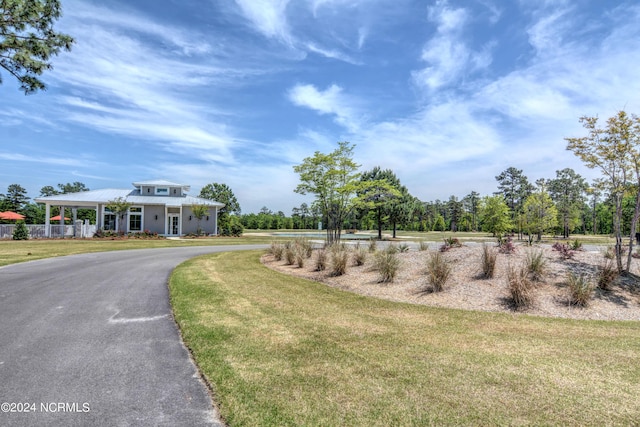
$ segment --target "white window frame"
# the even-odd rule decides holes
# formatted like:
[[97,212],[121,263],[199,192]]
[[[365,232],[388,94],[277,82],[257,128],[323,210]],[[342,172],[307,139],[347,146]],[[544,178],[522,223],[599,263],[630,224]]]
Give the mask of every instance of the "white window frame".
[[[127,213],[127,232],[143,232],[144,230],[144,206],[130,206],[130,207]],[[131,216],[140,216],[140,230],[131,230],[131,221],[130,223]],[[140,209],[140,212],[131,212],[131,209]]]
[[101,228],[106,231],[105,227],[106,223],[105,218],[106,214],[115,216],[115,228],[111,231],[113,231],[117,232],[119,228],[118,226],[119,224],[119,220],[118,216],[105,206],[102,207],[101,224],[102,224]]
[[155,195],[170,195],[170,189],[167,187],[155,187]]

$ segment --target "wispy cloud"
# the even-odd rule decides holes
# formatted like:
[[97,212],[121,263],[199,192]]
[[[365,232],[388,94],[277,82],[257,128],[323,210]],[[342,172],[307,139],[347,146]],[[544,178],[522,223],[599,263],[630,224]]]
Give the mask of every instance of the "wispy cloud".
[[478,52],[472,51],[465,42],[463,37],[465,27],[469,20],[469,12],[463,8],[454,8],[450,7],[447,0],[438,0],[428,11],[428,18],[436,27],[436,34],[426,44],[422,52],[421,58],[428,66],[412,73],[413,78],[417,85],[432,92],[458,81],[462,76],[478,69],[486,68],[491,62],[491,55],[488,49]]
[[276,39],[291,46],[293,45],[293,38],[290,32],[289,25],[287,21],[286,11],[289,0],[236,0],[236,2],[244,14],[258,31],[267,37]]
[[352,132],[357,131],[360,127],[361,118],[357,111],[355,99],[344,94],[342,88],[334,84],[329,87],[324,91],[318,90],[314,85],[306,84],[299,84],[290,89],[289,94],[289,99],[296,105],[312,109],[322,114],[327,114],[335,116],[335,121]]

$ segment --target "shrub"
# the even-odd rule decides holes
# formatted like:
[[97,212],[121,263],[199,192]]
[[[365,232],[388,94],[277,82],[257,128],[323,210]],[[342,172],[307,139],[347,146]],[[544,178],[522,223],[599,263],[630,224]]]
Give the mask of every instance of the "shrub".
[[527,252],[526,259],[525,261],[528,273],[532,281],[540,281],[544,275],[546,268],[546,261],[543,252],[540,250],[535,252],[531,251]]
[[570,248],[574,251],[581,251],[583,250],[582,246],[582,242],[581,242],[577,239],[575,239],[572,243],[571,241]]
[[604,263],[599,266],[596,276],[597,288],[604,290],[610,290],[614,282],[618,276],[617,269],[612,259],[605,259]]
[[26,226],[24,221],[21,220],[17,221],[17,222],[12,235],[12,239],[15,240],[28,240],[29,238],[29,232],[27,226]]
[[358,266],[362,266],[366,261],[367,256],[368,254],[367,250],[363,248],[358,245],[355,250],[354,252],[353,259],[354,265]]
[[506,238],[500,237],[498,239],[499,252],[502,253],[507,254],[511,254],[516,252],[516,247],[512,240],[511,236],[507,236]]
[[331,270],[330,272],[332,276],[339,276],[345,274],[347,268],[348,256],[348,252],[343,249],[338,247],[338,248],[331,250]]
[[393,281],[399,269],[400,265],[400,260],[395,252],[383,251],[376,254],[374,264],[374,268],[379,272],[380,276],[379,282],[385,283]]
[[497,257],[497,253],[494,249],[489,247],[487,244],[483,244],[482,252],[481,257],[481,265],[482,277],[487,278],[491,278],[494,276]]
[[444,244],[440,246],[440,252],[445,252],[451,249],[452,248],[462,247],[462,245],[458,238],[450,237],[446,238],[444,238]]
[[528,276],[528,272],[527,268],[522,267],[518,269],[509,265],[507,273],[508,290],[515,307],[519,309],[531,307],[535,302],[535,295],[530,281]]
[[562,258],[566,260],[568,259],[572,259],[574,255],[574,250],[569,245],[558,242],[556,242],[552,247],[552,249],[558,252]]
[[419,244],[419,251],[427,251],[429,248],[429,246],[427,242],[425,241],[420,241]]
[[587,276],[583,274],[577,275],[570,271],[567,276],[567,284],[569,288],[570,296],[570,303],[574,305],[587,306],[594,292],[594,287],[589,280]]
[[615,256],[613,248],[609,247],[604,251],[603,255],[605,259],[614,259],[614,255]]
[[317,251],[316,261],[315,264],[315,270],[318,271],[323,271],[326,269],[327,263],[327,254],[325,250],[321,249]]
[[442,291],[451,274],[451,266],[440,252],[431,252],[427,261],[427,272],[428,282],[432,287],[433,291],[438,292]]
[[400,253],[405,253],[409,251],[410,249],[409,245],[405,243],[401,243],[397,248]]
[[399,252],[399,248],[396,246],[392,244],[389,244],[385,249],[383,252],[390,253],[394,254]]

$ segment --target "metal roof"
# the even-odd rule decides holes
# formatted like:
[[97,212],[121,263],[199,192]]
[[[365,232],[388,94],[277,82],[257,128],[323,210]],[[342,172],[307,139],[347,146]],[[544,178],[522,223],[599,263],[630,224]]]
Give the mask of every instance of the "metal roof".
[[140,181],[132,183],[132,185],[136,187],[145,186],[162,186],[179,187],[186,188],[188,192],[189,191],[190,185],[176,183],[165,180],[150,180],[146,181]]
[[119,198],[125,199],[126,201],[135,205],[161,205],[177,207],[182,206],[189,206],[195,204],[199,204],[211,206],[223,207],[224,204],[211,200],[187,195],[179,196],[141,196],[138,190],[122,189],[101,189],[81,192],[64,194],[35,198],[36,203],[47,203],[51,205],[59,204],[68,206],[72,205],[77,206],[94,206],[98,204],[104,204]]

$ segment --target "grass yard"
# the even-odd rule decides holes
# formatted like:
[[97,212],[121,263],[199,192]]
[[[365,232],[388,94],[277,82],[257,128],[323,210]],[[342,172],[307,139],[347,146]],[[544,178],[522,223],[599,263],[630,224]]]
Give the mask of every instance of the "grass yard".
[[433,308],[390,302],[356,295],[270,270],[260,265],[258,251],[235,253],[224,253],[192,259],[176,269],[170,281],[171,301],[184,338],[212,388],[223,419],[231,426],[304,426],[525,425],[567,425],[571,426],[636,425],[640,419],[640,322],[612,322],[582,321]]
[[223,237],[196,239],[174,240],[165,239],[151,240],[126,239],[122,240],[74,239],[29,240],[24,241],[0,240],[0,266],[45,258],[93,252],[100,252],[118,250],[156,248],[191,246],[222,245],[257,244],[267,244],[275,239],[271,237],[247,236],[238,238],[230,237]]

